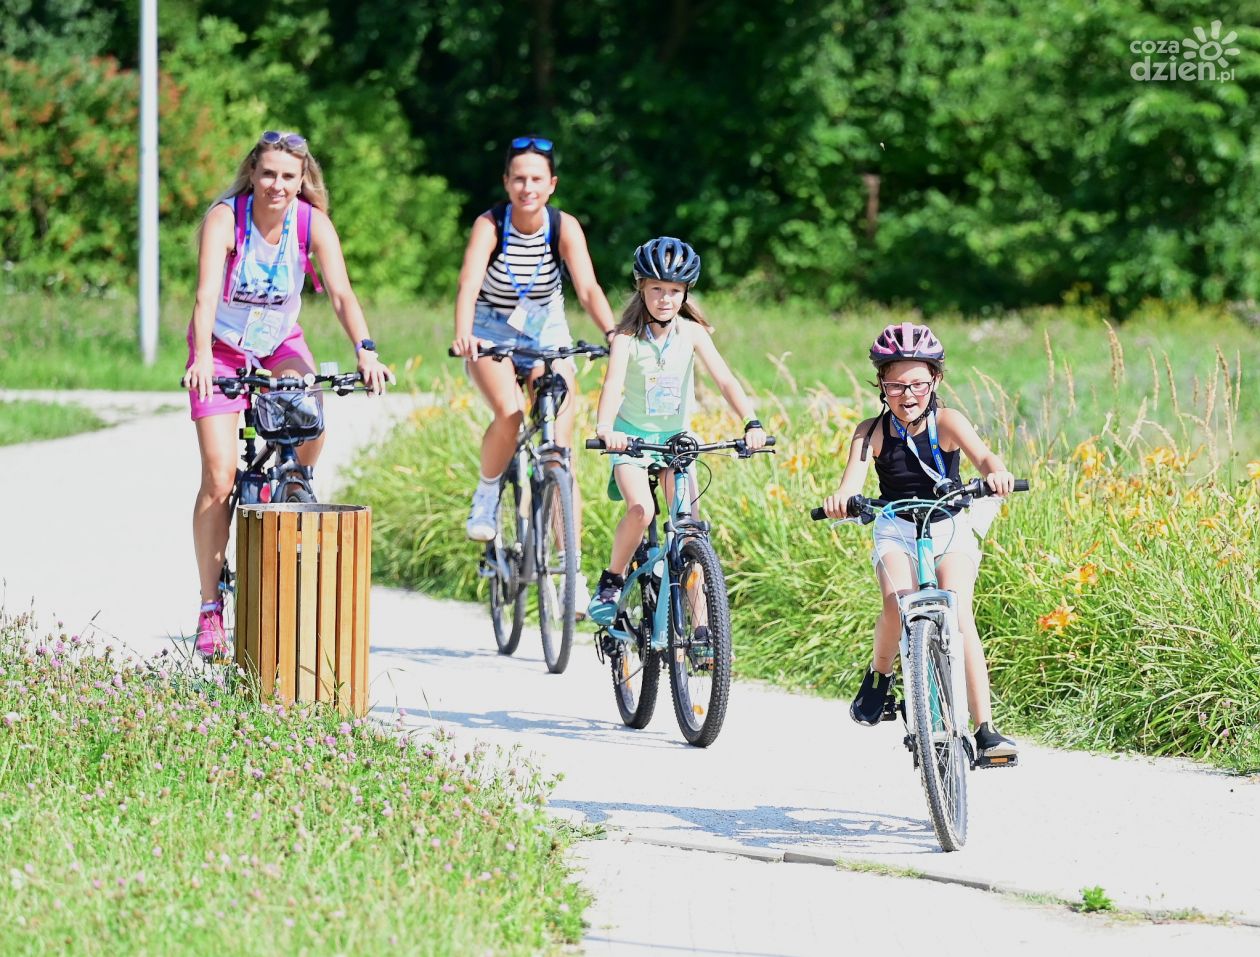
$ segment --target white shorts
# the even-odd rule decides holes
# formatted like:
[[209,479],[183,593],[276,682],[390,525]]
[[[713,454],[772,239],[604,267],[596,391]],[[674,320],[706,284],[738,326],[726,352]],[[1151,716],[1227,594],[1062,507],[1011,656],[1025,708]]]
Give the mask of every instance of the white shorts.
[[[952,519],[945,518],[930,523],[934,558],[938,566],[942,556],[960,554],[969,558],[978,570],[981,554],[977,538],[967,513],[963,511]],[[877,573],[883,556],[890,553],[902,553],[909,557],[913,568],[917,562],[916,529],[912,521],[898,517],[881,516],[874,523],[874,545],[871,557],[873,566]]]

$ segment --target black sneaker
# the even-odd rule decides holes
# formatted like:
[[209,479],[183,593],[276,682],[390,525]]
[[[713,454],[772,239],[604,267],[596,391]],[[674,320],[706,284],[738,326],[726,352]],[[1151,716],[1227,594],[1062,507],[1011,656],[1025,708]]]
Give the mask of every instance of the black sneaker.
[[[986,759],[1013,759],[1017,757],[1018,751],[1016,742],[1004,736],[994,728],[991,722],[985,722],[977,728],[974,735],[978,752],[978,757]],[[1014,761],[1006,760],[1001,763],[1012,763]]]
[[850,714],[853,720],[860,724],[871,726],[879,724],[883,719],[886,701],[892,682],[892,673],[885,675],[875,671],[872,667],[869,667],[850,709]]

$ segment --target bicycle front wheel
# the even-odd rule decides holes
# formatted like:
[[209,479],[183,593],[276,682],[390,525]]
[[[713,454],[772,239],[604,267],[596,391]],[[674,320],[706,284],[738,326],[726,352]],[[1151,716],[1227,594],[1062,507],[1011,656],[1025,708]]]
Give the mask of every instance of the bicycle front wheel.
[[539,622],[545,660],[549,673],[560,674],[567,668],[575,630],[577,561],[578,553],[573,502],[572,477],[568,470],[559,466],[550,466],[543,480],[535,530],[538,542],[537,569]]
[[711,542],[693,538],[681,548],[681,564],[672,587],[671,642],[669,652],[670,680],[676,717],[684,737],[692,745],[705,748],[716,739],[722,727],[729,699],[732,664],[732,650],[729,606],[723,572]]
[[[616,641],[609,656],[616,702],[624,724],[637,729],[645,728],[653,716],[658,693],[661,666],[660,653],[650,649],[656,603],[658,599],[656,584],[649,573],[634,580],[615,626],[628,632],[629,640]],[[628,571],[632,573],[640,566],[642,555],[637,554]]]
[[500,484],[496,537],[487,543],[484,561],[489,585],[489,602],[493,629],[499,654],[512,655],[519,645],[525,616],[526,586],[521,574],[524,552],[525,525],[521,513],[521,488],[514,479],[505,477]]
[[966,702],[954,702],[950,659],[946,654],[939,628],[935,621],[921,617],[912,623],[910,634],[908,666],[914,726],[914,751],[934,830],[943,851],[961,850],[967,839],[967,806],[966,775],[970,764],[964,741],[966,732],[965,717]]
[[317,501],[313,492],[301,482],[291,481],[283,485],[280,491],[280,502],[285,503],[313,503]]

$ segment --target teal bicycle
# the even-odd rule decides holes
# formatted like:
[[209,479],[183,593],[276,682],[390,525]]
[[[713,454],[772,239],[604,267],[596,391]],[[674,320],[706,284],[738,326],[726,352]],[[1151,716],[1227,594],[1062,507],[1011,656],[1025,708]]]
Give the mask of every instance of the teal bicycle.
[[[658,445],[632,437],[624,454],[639,456],[646,452],[659,452],[665,462],[649,466],[649,479],[656,510],[653,521],[631,560],[615,618],[597,631],[597,655],[610,664],[616,703],[624,724],[639,729],[646,728],[654,713],[662,668],[668,666],[676,719],[687,742],[700,748],[710,746],[720,733],[729,701],[732,661],[730,613],[724,574],[709,536],[710,526],[693,515],[695,477],[690,468],[702,454],[734,451],[741,460],[753,456],[742,439],[702,444],[692,435],[681,433]],[[673,472],[674,490],[662,541],[657,527],[660,509],[656,493],[662,472]],[[602,439],[588,439],[585,448],[607,451]]]
[[[854,495],[847,503],[848,520],[869,524],[882,517],[904,516],[915,524],[918,590],[899,597],[901,632],[899,647],[905,689],[903,702],[897,702],[892,688],[887,699],[883,720],[894,720],[899,713],[906,731],[903,742],[912,755],[921,780],[935,834],[944,851],[960,850],[966,842],[968,821],[966,772],[977,768],[1015,765],[1015,757],[979,757],[969,726],[962,636],[958,625],[954,592],[939,587],[933,557],[931,521],[952,517],[945,505],[965,507],[973,500],[993,494],[982,478],[963,485],[953,483],[935,500],[908,499],[891,502]],[[1016,480],[1013,491],[1028,491],[1028,480]],[[811,518],[822,521],[827,517],[821,508],[811,510]]]

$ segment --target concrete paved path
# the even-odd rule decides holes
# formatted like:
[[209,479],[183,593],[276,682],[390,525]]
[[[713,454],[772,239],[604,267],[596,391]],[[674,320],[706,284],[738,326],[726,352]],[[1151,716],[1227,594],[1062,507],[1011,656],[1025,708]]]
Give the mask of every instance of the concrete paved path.
[[[1030,953],[1083,946],[1085,954],[1127,944],[1157,954],[1210,946],[1218,953],[1260,954],[1260,888],[1260,779],[1225,775],[1186,763],[1092,755],[1025,746],[1021,768],[973,774],[971,838],[964,852],[946,855],[937,850],[910,761],[891,725],[865,730],[849,722],[844,703],[793,695],[753,683],[737,683],[723,736],[706,752],[684,745],[665,696],[649,729],[637,733],[620,725],[608,677],[585,634],[565,676],[547,675],[536,636],[528,632],[516,657],[498,656],[483,607],[377,587],[373,592],[372,696],[381,717],[406,707],[411,724],[445,728],[460,739],[522,750],[545,769],[564,774],[551,799],[556,814],[607,828],[608,839],[581,843],[574,854],[596,899],[586,949],[591,954],[652,953],[825,954],[865,946],[931,943],[941,953],[985,951],[984,936]],[[146,654],[192,627],[197,590],[187,528],[197,469],[195,438],[180,394],[136,400],[112,429],[45,443],[0,449],[0,572],[8,609],[34,606],[42,620],[81,630],[89,624]],[[325,501],[356,448],[413,408],[415,399],[351,396],[328,403],[329,438],[316,487]],[[1232,915],[1231,925],[1110,921],[1028,903],[1021,893],[1079,899],[1081,888],[1099,886],[1122,908]],[[917,871],[937,879],[921,881],[814,866],[839,860]]]

